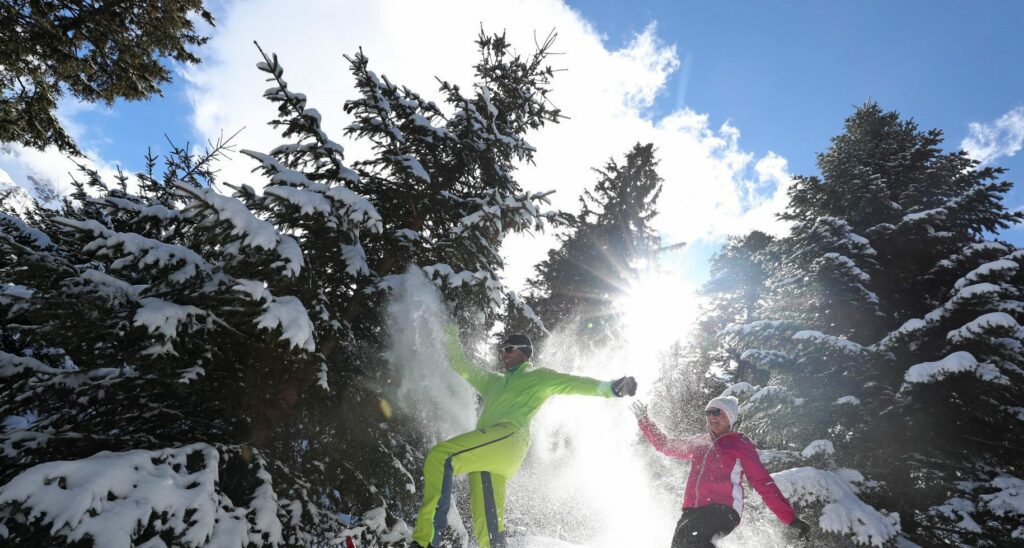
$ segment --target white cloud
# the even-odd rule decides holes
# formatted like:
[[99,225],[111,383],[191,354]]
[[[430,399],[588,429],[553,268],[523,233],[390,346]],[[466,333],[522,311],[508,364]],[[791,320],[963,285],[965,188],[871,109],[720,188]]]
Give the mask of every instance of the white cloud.
[[969,134],[961,143],[961,147],[965,150],[974,158],[984,163],[990,162],[1000,157],[1015,155],[1024,145],[1024,106],[1019,106],[1004,114],[996,120],[990,123],[973,122],[969,124]]
[[[552,64],[567,71],[557,73],[550,98],[571,118],[527,137],[538,150],[535,166],[524,166],[517,177],[530,190],[556,189],[555,207],[575,210],[581,190],[595,181],[591,169],[613,156],[619,159],[635,142],[655,142],[661,162],[660,171],[665,181],[658,227],[668,241],[716,240],[757,227],[779,233],[783,228],[773,216],[784,204],[789,181],[785,159],[771,153],[759,159],[739,147],[740,131],[727,123],[716,129],[709,125],[708,116],[683,107],[660,119],[652,119],[646,112],[680,63],[675,46],[661,42],[652,23],[623,49],[609,50],[598,33],[581,15],[558,0],[537,0],[514,2],[372,2],[310,0],[283,5],[269,0],[224,3],[215,35],[204,51],[204,63],[188,73],[195,126],[203,138],[245,127],[237,146],[267,151],[281,140],[266,124],[275,111],[260,95],[267,85],[253,66],[260,60],[251,40],[257,39],[267,52],[277,52],[293,89],[306,93],[310,104],[324,115],[324,128],[346,147],[349,162],[365,154],[365,145],[345,140],[340,133],[349,119],[341,110],[343,102],[355,94],[343,55],[362,47],[370,59],[371,69],[430,98],[438,99],[436,76],[465,86],[471,83],[476,51],[473,42],[481,27],[488,32],[506,31],[514,46],[525,53],[552,28],[559,32]],[[514,237],[506,245],[509,283],[518,287],[552,244],[552,235]],[[225,180],[253,183],[252,163],[242,158],[222,171]]]
[[[106,181],[111,181],[117,169],[108,164],[91,151],[84,151],[85,157],[74,160],[52,146],[44,150],[35,149],[12,143],[0,143],[0,187],[13,184],[22,187],[34,198],[46,200],[51,192],[56,194],[56,199],[70,195],[73,176],[80,179],[78,163],[100,172]],[[20,202],[15,206],[19,209],[29,204],[19,197]]]
[[[83,149],[84,157],[73,159],[53,146],[41,150],[14,143],[0,143],[0,189],[12,184],[21,187],[35,199],[46,198],[51,191],[60,197],[70,195],[72,178],[79,175],[78,163],[96,170],[108,181],[116,172],[116,166],[101,158],[95,150],[88,149],[83,143],[91,129],[77,120],[78,114],[95,111],[101,107],[93,103],[87,103],[65,97],[58,102],[57,118],[67,132]],[[30,201],[22,195],[16,197],[18,209],[28,206]]]

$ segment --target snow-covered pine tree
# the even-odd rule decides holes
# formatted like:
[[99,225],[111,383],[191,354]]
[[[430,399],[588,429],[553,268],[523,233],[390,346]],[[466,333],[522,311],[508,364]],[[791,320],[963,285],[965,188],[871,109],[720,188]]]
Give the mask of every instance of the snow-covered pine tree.
[[80,186],[103,191],[67,202],[61,211],[35,210],[36,227],[6,213],[0,220],[3,289],[0,310],[6,321],[0,335],[0,412],[5,418],[0,495],[0,536],[15,544],[38,545],[59,542],[104,545],[305,544],[342,525],[324,517],[305,495],[303,480],[252,443],[267,420],[264,409],[278,399],[270,380],[314,375],[323,357],[315,354],[315,337],[305,304],[292,293],[303,275],[303,255],[293,239],[254,215],[240,202],[212,190],[208,167],[220,146],[198,159],[181,150],[167,159],[164,188],[151,173],[142,175],[138,193],[129,192],[124,178],[110,188],[91,171]]
[[[745,428],[778,449],[824,450],[828,455],[825,469],[795,475],[796,483],[776,477],[782,487],[806,503],[814,492],[810,478],[827,472],[844,481],[863,476],[846,471],[855,467],[871,479],[844,484],[869,505],[897,512],[901,519],[855,505],[818,506],[822,529],[847,533],[860,543],[873,544],[894,540],[900,524],[904,535],[923,544],[993,542],[1017,531],[1019,461],[1009,448],[1021,442],[1014,377],[1021,373],[1014,250],[983,236],[1020,220],[1021,214],[1008,212],[1000,201],[1011,183],[998,180],[1002,169],[980,166],[962,152],[942,153],[940,131],[920,132],[914,123],[868,103],[846,121],[846,130],[819,159],[822,177],[797,177],[784,218],[795,221],[791,235],[773,243],[758,319],[725,328],[722,343],[743,352],[740,357],[772,372],[767,387],[737,386],[730,390],[747,394]],[[987,530],[972,518],[986,519]]]
[[[477,41],[481,56],[474,68],[477,80],[469,94],[457,85],[442,80],[441,89],[448,112],[412,91],[370,71],[368,59],[361,51],[348,59],[362,97],[346,102],[345,110],[356,118],[345,134],[371,142],[374,157],[354,163],[362,181],[353,187],[387,212],[382,233],[364,242],[375,279],[362,289],[369,294],[389,288],[392,275],[403,273],[410,265],[418,265],[450,298],[456,315],[485,331],[502,311],[507,297],[498,273],[504,265],[499,247],[507,234],[540,229],[557,214],[545,210],[550,192],[525,192],[513,176],[518,163],[532,161],[535,149],[525,140],[526,133],[558,121],[562,114],[546,99],[553,70],[546,62],[555,38],[552,34],[532,55],[514,54],[505,36],[481,33]],[[358,301],[351,306],[345,319],[351,321],[364,303]]]
[[1019,448],[1024,446],[1024,346],[1024,305],[1024,272],[1021,268],[1024,252],[996,240],[971,243],[935,266],[933,279],[945,279],[961,274],[943,296],[946,300],[920,318],[911,318],[879,344],[900,356],[894,374],[902,373],[902,383],[886,416],[902,434],[889,452],[903,476],[893,480],[894,487],[907,490],[914,513],[915,535],[925,545],[936,543],[976,546],[1024,546],[1024,477]]
[[[330,395],[301,416],[311,429],[292,441],[301,445],[305,463],[314,462],[330,479],[323,484],[347,488],[348,494],[363,490],[362,507],[382,496],[364,491],[365,484],[388,486],[409,484],[406,476],[421,465],[415,431],[397,435],[403,425],[377,428],[382,418],[375,386],[386,386],[379,348],[387,341],[379,319],[389,290],[410,267],[420,268],[442,289],[457,316],[481,335],[486,332],[508,299],[529,316],[525,303],[505,291],[498,275],[503,263],[499,247],[508,233],[541,228],[554,214],[544,211],[548,194],[524,191],[513,176],[517,163],[532,160],[533,148],[525,141],[525,133],[559,120],[559,113],[545,99],[553,71],[545,65],[551,39],[530,56],[514,55],[504,37],[481,34],[477,43],[481,52],[472,95],[445,81],[440,85],[447,109],[369,70],[369,58],[361,51],[348,58],[360,96],[345,103],[345,110],[355,118],[345,131],[350,138],[368,141],[373,155],[344,167],[341,147],[323,133],[320,112],[308,107],[305,95],[290,90],[283,78],[283,69],[275,56],[265,55],[260,67],[274,84],[264,95],[279,106],[279,118],[273,122],[291,142],[269,152],[243,151],[261,162],[261,168],[271,181],[262,194],[240,189],[253,209],[295,231],[317,281],[315,324],[330,365]],[[411,514],[415,510],[416,494],[397,489],[388,500],[391,510]],[[360,453],[357,485],[352,485],[351,452]],[[354,233],[349,218],[363,224]],[[338,428],[340,422],[361,424]]]
[[660,242],[650,223],[657,214],[656,203],[661,191],[662,180],[656,170],[658,162],[654,155],[654,144],[637,144],[625,156],[625,162],[621,165],[612,158],[600,169],[593,169],[599,178],[592,191],[587,189],[580,198],[582,212],[567,219],[572,232],[560,237],[560,245],[549,252],[548,258],[536,267],[537,276],[530,281],[533,307],[548,326],[567,328],[594,341],[608,342],[615,335],[618,319],[614,301],[627,291],[645,262],[653,262]]
[[[869,378],[861,391],[850,394],[864,403],[854,408],[875,427],[854,429],[851,440],[861,447],[855,466],[887,484],[884,505],[904,515],[907,535],[927,545],[956,540],[960,533],[971,544],[999,538],[1012,527],[992,521],[994,530],[976,535],[967,519],[962,530],[919,526],[928,521],[923,514],[941,514],[959,524],[961,516],[942,503],[949,497],[961,511],[954,487],[957,481],[990,482],[1001,475],[1020,476],[1019,461],[1004,451],[1019,439],[1020,429],[1012,410],[1021,397],[1001,385],[1020,371],[1021,355],[1012,349],[1012,324],[1006,337],[980,338],[971,344],[946,339],[953,331],[990,312],[1003,312],[1013,318],[1013,291],[985,292],[986,286],[960,291],[987,276],[983,269],[971,276],[972,269],[1010,255],[1014,250],[985,237],[1022,219],[1022,214],[1007,211],[1001,200],[1012,184],[999,179],[1003,169],[980,165],[962,152],[942,153],[940,130],[920,131],[915,123],[868,103],[846,121],[846,130],[818,160],[824,179],[800,178],[794,187],[788,218],[804,222],[816,216],[842,216],[855,232],[869,238],[877,268],[866,268],[879,301],[881,333],[865,324],[850,336],[876,350],[880,359],[867,361]],[[961,348],[978,358],[980,372],[1004,372],[987,377],[989,384],[953,389],[961,375],[913,391],[904,385],[916,364],[939,362]],[[963,438],[964,434],[988,440],[993,448]],[[1016,518],[1004,504],[1002,516],[1011,522]],[[978,499],[977,512],[984,514],[987,507]],[[1013,272],[1002,272],[1003,277],[1009,282]],[[970,403],[966,396],[973,394],[979,401]]]

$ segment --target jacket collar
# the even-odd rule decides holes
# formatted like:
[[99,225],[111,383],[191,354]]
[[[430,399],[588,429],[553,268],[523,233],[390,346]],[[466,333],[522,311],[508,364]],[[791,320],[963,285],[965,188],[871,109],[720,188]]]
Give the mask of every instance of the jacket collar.
[[531,361],[527,360],[509,369],[505,370],[504,374],[507,376],[511,375],[522,370],[524,370],[532,366]]
[[708,432],[709,437],[711,438],[714,443],[725,438],[731,435],[740,435],[738,431],[733,430],[729,430],[731,431],[726,432],[720,436],[715,437],[712,433]]

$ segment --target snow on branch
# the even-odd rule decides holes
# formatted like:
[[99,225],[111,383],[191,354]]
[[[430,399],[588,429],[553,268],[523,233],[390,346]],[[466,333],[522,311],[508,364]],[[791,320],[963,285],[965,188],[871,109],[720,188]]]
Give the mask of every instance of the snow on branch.
[[14,355],[0,350],[0,378],[9,377],[22,374],[28,372],[35,373],[56,374],[60,374],[61,370],[52,368],[33,358]]
[[1011,251],[1006,245],[996,242],[988,241],[978,242],[965,245],[959,252],[937,263],[936,269],[949,269],[954,268],[978,256],[995,252],[998,253],[1008,253]]
[[542,320],[535,312],[529,304],[514,291],[508,291],[506,295],[511,306],[534,325],[540,329],[544,333],[550,335]]
[[177,338],[179,328],[184,324],[189,326],[190,330],[196,328],[199,324],[199,319],[205,317],[205,327],[210,328],[215,317],[207,311],[190,305],[180,305],[157,298],[149,297],[137,300],[140,305],[133,318],[133,325],[145,327],[150,334],[158,334],[164,339],[163,343],[152,346],[142,351],[142,355],[176,354],[170,341]]
[[[1000,516],[1013,515],[1024,517],[1024,480],[1010,475],[1002,475],[997,477],[989,484],[999,490],[995,493],[979,496],[987,508],[995,514]],[[1024,520],[1021,520],[1022,525],[1015,530],[1012,536],[1019,539],[1024,539]]]
[[862,356],[867,354],[871,351],[864,346],[840,337],[825,334],[818,331],[810,330],[804,330],[793,334],[791,338],[799,344],[818,345],[830,348],[851,356]]
[[983,380],[1006,384],[1010,381],[994,366],[988,363],[979,362],[971,353],[964,351],[956,351],[938,361],[919,363],[909,368],[904,376],[905,383],[901,389],[902,392],[914,384],[933,383],[941,380],[951,375],[962,373],[973,373]]
[[822,530],[842,535],[850,535],[857,544],[872,546],[883,546],[900,533],[900,519],[897,513],[884,514],[861,500],[856,494],[856,489],[849,480],[838,473],[809,467],[802,467],[782,471],[772,475],[775,482],[788,500],[796,504],[805,505],[824,504],[818,524]]
[[211,188],[195,188],[179,181],[174,183],[176,193],[193,201],[183,210],[195,216],[205,214],[210,215],[217,221],[225,222],[231,225],[230,236],[241,236],[241,244],[251,248],[259,248],[277,253],[281,259],[285,274],[292,277],[298,275],[303,263],[303,257],[296,241],[291,236],[280,234],[272,223],[258,218],[238,199],[220,194]]
[[1019,270],[1019,265],[1017,262],[1003,258],[998,260],[985,263],[971,271],[966,275],[955,282],[954,288],[958,290],[970,284],[986,279],[990,279],[994,274],[999,273],[1013,274]]
[[818,440],[814,440],[803,449],[800,454],[805,459],[809,459],[817,455],[822,455],[829,456],[835,453],[834,445],[830,440],[820,439]]
[[787,366],[793,362],[792,357],[783,352],[776,351],[757,348],[746,349],[741,355],[739,359],[749,361],[756,366],[761,368],[770,369]]
[[[0,489],[0,519],[18,522],[37,522],[48,527],[52,535],[73,543],[89,540],[96,546],[128,548],[149,539],[147,546],[165,546],[161,539],[171,539],[173,545],[190,547],[211,546],[247,546],[251,543],[279,545],[284,542],[277,498],[273,491],[270,475],[263,468],[257,475],[261,482],[247,502],[233,501],[219,487],[220,452],[209,444],[197,443],[180,447],[155,450],[105,451],[80,460],[46,462],[23,471]],[[159,535],[146,540],[140,536],[150,530]]]
[[135,216],[129,221],[135,223],[144,220],[150,220],[160,223],[166,223],[180,218],[180,212],[169,208],[159,203],[148,205],[141,204],[134,201],[113,196],[106,196],[98,198],[92,199],[88,201],[111,210],[124,212]]
[[112,269],[119,270],[133,264],[141,270],[151,266],[175,268],[177,270],[166,277],[171,283],[180,284],[203,274],[210,274],[212,268],[199,254],[181,245],[169,244],[133,233],[121,233],[108,229],[95,220],[80,221],[61,217],[56,217],[55,222],[81,232],[90,234],[94,239],[83,247],[83,252],[95,252],[99,257],[122,256],[111,264]]
[[973,339],[986,336],[989,332],[996,331],[1007,334],[1018,339],[1024,339],[1024,331],[1014,318],[1005,312],[991,312],[982,315],[961,327],[955,330],[949,331],[946,338],[952,343],[963,343]]
[[286,203],[296,207],[305,215],[319,215],[333,220],[337,226],[346,227],[350,225],[377,233],[382,232],[382,217],[370,200],[341,185],[329,185],[311,180],[303,173],[285,166],[273,156],[250,150],[241,150],[242,153],[259,161],[264,172],[270,177],[271,183],[264,190],[264,194],[281,203]]
[[484,269],[476,272],[466,271],[455,272],[448,264],[440,263],[422,267],[424,274],[436,285],[443,288],[455,288],[463,286],[483,285],[488,297],[491,307],[495,310],[499,310],[504,303],[504,296],[502,284],[496,277],[494,273]]
[[48,235],[36,228],[30,227],[19,218],[0,211],[0,235],[4,235],[24,242],[30,245],[37,250],[44,250],[52,246],[52,242]]
[[735,341],[771,341],[791,337],[798,329],[796,322],[781,320],[758,320],[753,322],[742,324],[731,325],[719,331],[718,336]]
[[264,301],[263,313],[253,321],[259,328],[272,331],[278,327],[282,332],[281,340],[287,341],[291,347],[313,352],[316,347],[314,326],[303,303],[297,298],[293,296],[274,297],[261,281],[239,279],[233,289],[246,294],[254,301]]
[[[479,209],[465,216],[453,230],[456,235],[465,235],[477,230],[489,230],[499,233],[543,228],[543,220],[551,221],[555,215],[553,212],[541,212],[539,205],[550,205],[549,195],[554,191],[533,193],[527,192],[520,196],[514,196],[503,192],[499,189],[491,189],[482,198],[456,199],[463,204],[475,204]],[[448,193],[444,193],[450,199],[455,198]]]

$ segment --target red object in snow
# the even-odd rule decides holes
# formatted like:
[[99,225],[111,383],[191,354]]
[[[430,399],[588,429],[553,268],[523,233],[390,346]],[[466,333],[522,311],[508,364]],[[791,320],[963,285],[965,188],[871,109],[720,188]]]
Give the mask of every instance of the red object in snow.
[[352,537],[347,537],[346,540],[346,548],[356,548],[356,547],[352,539]]

